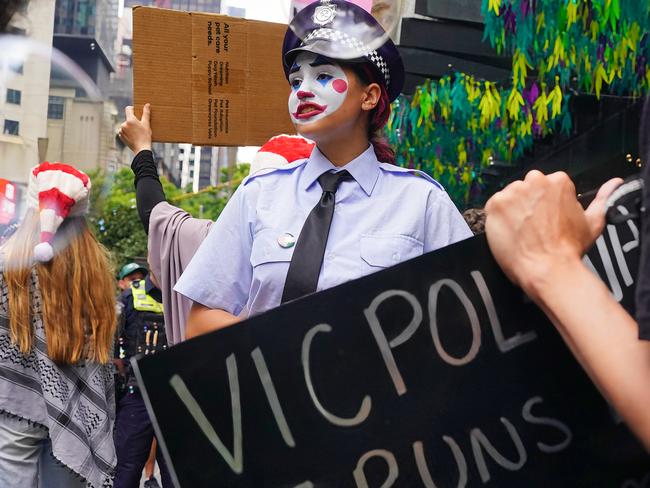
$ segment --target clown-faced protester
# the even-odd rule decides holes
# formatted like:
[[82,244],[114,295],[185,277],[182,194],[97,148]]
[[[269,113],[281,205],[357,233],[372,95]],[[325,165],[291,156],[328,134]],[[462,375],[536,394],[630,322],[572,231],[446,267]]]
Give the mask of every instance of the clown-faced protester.
[[32,169],[28,189],[28,211],[22,223],[0,252],[0,486],[21,488],[44,487],[110,487],[116,460],[113,438],[114,412],[114,389],[111,351],[115,328],[114,286],[106,250],[97,242],[87,225],[88,197],[91,185],[88,176],[68,165],[44,163]]
[[229,325],[243,318],[263,312],[291,300],[368,274],[466,238],[473,235],[441,186],[425,174],[393,165],[394,154],[376,134],[387,121],[391,102],[399,95],[404,79],[403,65],[395,46],[389,39],[374,52],[365,45],[386,38],[383,30],[370,14],[357,6],[342,0],[311,4],[297,14],[286,34],[282,60],[291,89],[288,102],[290,114],[299,133],[317,144],[309,158],[276,169],[253,174],[238,188],[174,289],[194,301],[187,325],[188,337]]
[[[114,488],[137,488],[150,453],[154,434],[153,427],[146,409],[144,400],[140,392],[134,375],[129,366],[129,359],[136,354],[153,354],[167,347],[163,315],[162,294],[146,268],[135,263],[129,263],[123,266],[118,276],[120,286],[126,287],[119,299],[122,305],[123,325],[118,333],[118,343],[115,351],[117,359],[125,365],[122,370],[124,390],[118,397],[115,436],[115,444],[117,452],[117,467]],[[157,458],[164,488],[174,487],[160,451],[157,451]]]
[[[520,286],[548,316],[591,378],[650,451],[650,223],[646,215],[643,220],[641,261],[637,286],[637,323],[613,297],[603,282],[585,266],[581,258],[604,229],[607,198],[622,181],[617,179],[607,182],[587,210],[583,211],[576,198],[574,185],[565,173],[556,173],[546,176],[534,170],[524,180],[513,183],[487,202],[486,233],[490,247],[497,261],[512,281]],[[650,209],[650,165],[646,163],[643,173],[645,184],[644,207]],[[646,103],[641,141],[647,141],[650,124],[650,106]],[[650,156],[647,144],[643,144],[645,157]]]
[[[152,151],[152,134],[150,124],[150,105],[145,104],[141,119],[135,117],[132,107],[126,107],[126,121],[122,124],[119,135],[122,140],[136,155],[132,163],[132,168],[135,175],[136,203],[141,220],[148,237],[148,258],[153,274],[160,278],[168,343],[172,345],[185,339],[185,321],[191,307],[191,301],[173,290],[174,286],[210,229],[212,220],[194,218],[187,212],[167,202],[158,174]],[[280,166],[308,157],[315,145],[301,137],[284,135],[274,137],[261,147],[251,164],[250,173]]]

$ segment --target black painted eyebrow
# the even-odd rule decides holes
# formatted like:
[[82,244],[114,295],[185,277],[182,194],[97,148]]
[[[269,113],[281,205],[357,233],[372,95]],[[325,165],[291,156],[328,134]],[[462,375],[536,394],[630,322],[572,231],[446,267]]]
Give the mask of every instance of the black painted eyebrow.
[[[333,65],[334,62],[322,55],[318,55],[313,62],[308,65],[312,67],[317,67],[325,65]],[[294,60],[294,62],[290,69],[289,74],[295,73],[300,70],[300,66]]]
[[312,67],[316,67],[326,65],[333,65],[334,63],[333,61],[326,57],[321,55],[318,55],[312,63],[308,64]]

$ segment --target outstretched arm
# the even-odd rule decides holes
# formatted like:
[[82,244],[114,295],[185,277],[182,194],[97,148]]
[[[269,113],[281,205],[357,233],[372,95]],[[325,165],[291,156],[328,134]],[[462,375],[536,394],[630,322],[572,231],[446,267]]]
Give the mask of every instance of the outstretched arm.
[[544,310],[593,381],[650,450],[650,342],[638,341],[638,328],[632,317],[617,303],[601,280],[585,267],[581,258],[604,228],[604,208],[606,199],[621,181],[613,180],[603,185],[596,198],[585,212],[576,200],[574,185],[565,173],[557,173],[545,176],[536,170],[527,175],[524,181],[515,182],[494,196],[487,204],[486,232],[491,251],[499,264],[511,280],[518,285]]

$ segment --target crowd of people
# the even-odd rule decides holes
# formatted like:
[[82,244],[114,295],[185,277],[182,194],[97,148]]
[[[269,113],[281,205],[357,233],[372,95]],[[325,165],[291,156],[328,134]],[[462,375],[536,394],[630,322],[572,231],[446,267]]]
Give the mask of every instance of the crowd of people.
[[[26,216],[0,250],[0,486],[31,487],[137,487],[144,472],[149,487],[157,486],[152,467],[157,459],[163,488],[174,486],[155,440],[154,429],[128,360],[138,354],[154,354],[187,339],[225,327],[285,303],[461,241],[485,230],[490,248],[502,270],[545,312],[596,385],[650,450],[650,321],[650,223],[644,218],[636,321],[612,297],[605,285],[585,267],[581,258],[603,230],[608,198],[621,183],[618,178],[604,184],[587,210],[579,206],[574,185],[565,173],[544,175],[536,170],[492,196],[484,211],[471,210],[464,219],[442,187],[427,174],[395,165],[393,153],[380,134],[390,115],[390,104],[401,92],[405,71],[396,47],[366,10],[343,0],[332,0],[335,10],[315,12],[318,2],[297,14],[285,37],[281,61],[290,87],[288,107],[299,136],[274,137],[258,154],[274,154],[268,161],[260,160],[232,197],[216,222],[196,218],[167,202],[153,156],[149,104],[138,118],[129,106],[119,136],[136,154],[132,164],[139,217],[148,236],[148,265],[126,262],[115,277],[106,251],[96,240],[86,222],[91,182],[86,174],[66,164],[41,163],[30,174]],[[362,45],[340,47],[352,19],[363,18],[354,30]],[[383,43],[371,52],[362,47],[380,37]],[[323,25],[341,34],[323,36]],[[643,150],[648,129],[642,126]]]

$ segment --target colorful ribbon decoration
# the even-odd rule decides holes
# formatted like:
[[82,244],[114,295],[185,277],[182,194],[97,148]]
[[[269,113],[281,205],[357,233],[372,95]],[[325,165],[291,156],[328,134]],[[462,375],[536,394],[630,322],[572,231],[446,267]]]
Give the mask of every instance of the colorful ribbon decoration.
[[484,38],[501,54],[512,56],[512,78],[506,82],[488,82],[459,72],[436,81],[430,80],[418,87],[410,100],[403,96],[396,101],[387,128],[388,140],[396,150],[398,164],[426,171],[443,184],[457,205],[464,206],[481,188],[481,170],[495,161],[512,163],[531,148],[535,139],[560,132],[570,134],[572,127],[569,99],[574,93],[641,97],[648,93],[650,86],[650,2],[646,0],[483,0],[482,8],[485,24]]

